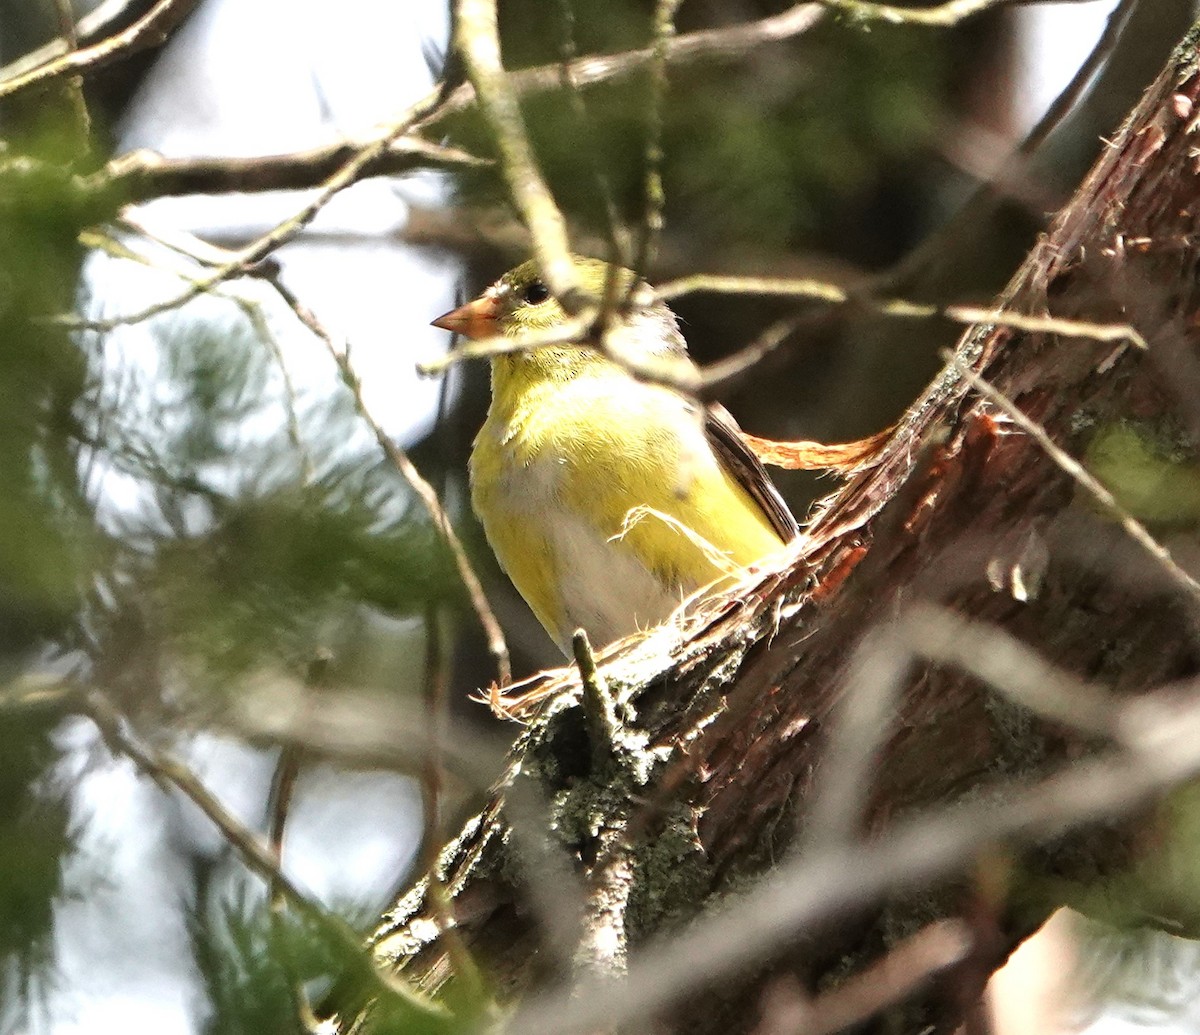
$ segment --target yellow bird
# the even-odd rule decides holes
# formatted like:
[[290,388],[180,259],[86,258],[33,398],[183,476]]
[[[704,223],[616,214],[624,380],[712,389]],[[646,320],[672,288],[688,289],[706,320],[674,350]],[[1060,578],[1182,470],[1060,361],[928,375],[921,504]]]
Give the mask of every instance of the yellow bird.
[[[569,343],[492,356],[492,402],[470,458],[471,500],[497,558],[552,639],[569,655],[574,631],[582,627],[597,646],[661,622],[691,593],[778,550],[797,533],[796,522],[726,410],[702,405],[673,389],[639,379],[589,345]],[[508,272],[475,300],[435,320],[434,325],[476,339],[500,335],[516,338],[562,326],[569,319],[530,261]],[[581,289],[599,300],[611,276],[622,295],[632,289],[632,307],[609,332],[613,347],[634,358],[689,361],[675,315],[633,273],[594,259],[576,258],[575,270]]]

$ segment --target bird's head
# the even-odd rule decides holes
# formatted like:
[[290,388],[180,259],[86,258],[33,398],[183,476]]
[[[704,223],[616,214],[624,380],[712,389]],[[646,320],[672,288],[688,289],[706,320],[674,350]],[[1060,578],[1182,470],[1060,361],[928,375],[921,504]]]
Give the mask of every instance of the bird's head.
[[[433,321],[433,325],[475,339],[502,336],[514,338],[550,331],[567,323],[570,318],[542,278],[536,262],[530,260],[510,270],[475,299]],[[630,270],[596,259],[575,256],[573,261],[576,280],[581,292],[598,305],[607,297],[618,304],[629,303],[630,311],[617,323],[634,334],[624,334],[638,350],[649,353],[682,351],[683,344],[674,315],[664,303],[655,299],[653,291]],[[576,347],[555,345],[556,349]]]

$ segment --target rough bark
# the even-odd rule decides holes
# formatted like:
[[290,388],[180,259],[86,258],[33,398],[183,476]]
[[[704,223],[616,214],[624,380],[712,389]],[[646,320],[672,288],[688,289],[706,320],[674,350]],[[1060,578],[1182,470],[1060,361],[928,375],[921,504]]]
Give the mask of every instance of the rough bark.
[[[494,799],[443,853],[443,871],[460,935],[504,996],[518,997],[575,967],[621,969],[625,953],[756,879],[806,830],[823,775],[839,762],[823,752],[850,687],[847,673],[868,642],[885,658],[897,616],[917,601],[932,601],[1015,636],[1065,672],[1131,696],[1196,673],[1193,602],[1078,487],[1035,440],[1010,423],[951,365],[912,407],[874,467],[855,477],[821,507],[788,564],[692,611],[683,630],[661,630],[602,659],[603,687],[581,691],[577,674],[563,672],[557,695],[522,733]],[[1200,58],[1193,30],[999,301],[1005,312],[1132,324],[1151,347],[1020,330],[998,324],[974,327],[960,342],[957,361],[983,375],[1075,457],[1114,428],[1135,428],[1190,464],[1200,433],[1198,334]],[[1058,903],[1082,899],[1138,864],[1161,833],[1152,809],[1020,850],[989,852],[1020,890],[1002,907],[967,865],[959,880],[896,893],[816,930],[798,931],[789,952],[661,1014],[654,1030],[732,1033],[754,1029],[765,984],[786,969],[813,990],[836,984],[913,932],[944,916],[966,916],[975,935],[972,959],[895,1020],[900,1030],[954,1025],[992,968]],[[855,831],[871,837],[934,803],[982,800],[1014,781],[1027,784],[1096,751],[1098,738],[1023,710],[953,667],[916,664],[909,671]],[[420,886],[388,914],[373,940],[379,957],[427,987],[438,987],[451,973],[434,909]],[[585,892],[581,930],[539,923],[566,854]],[[580,702],[595,693],[613,695],[617,722],[603,735]],[[1197,547],[1190,517],[1171,531],[1168,545],[1184,566]]]

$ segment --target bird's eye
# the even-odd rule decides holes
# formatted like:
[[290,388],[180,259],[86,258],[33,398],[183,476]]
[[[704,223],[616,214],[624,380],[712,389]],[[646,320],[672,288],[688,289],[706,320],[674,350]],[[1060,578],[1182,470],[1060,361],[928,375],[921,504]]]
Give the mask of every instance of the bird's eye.
[[537,305],[547,300],[550,296],[550,292],[547,286],[540,281],[534,281],[526,286],[522,294],[523,300],[527,303],[533,305]]

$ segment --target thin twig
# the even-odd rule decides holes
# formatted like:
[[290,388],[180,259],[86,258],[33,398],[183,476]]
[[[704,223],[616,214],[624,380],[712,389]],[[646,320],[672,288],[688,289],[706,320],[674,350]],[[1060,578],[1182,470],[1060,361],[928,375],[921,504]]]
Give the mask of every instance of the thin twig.
[[439,873],[438,862],[444,835],[442,819],[443,772],[442,749],[447,728],[448,678],[436,605],[430,604],[425,613],[425,698],[427,746],[421,779],[424,819],[418,865],[426,880],[427,895],[439,932],[453,966],[455,995],[460,995],[467,1012],[482,1012],[488,1000],[482,975],[458,929],[452,901]]
[[[82,150],[87,150],[90,139],[91,122],[84,95],[82,77],[77,75],[68,78],[64,89],[73,114],[78,141]],[[53,0],[59,26],[60,35],[66,45],[68,52],[78,52],[79,46],[71,0]]]
[[503,632],[463,546],[435,491],[406,454],[376,420],[365,402],[360,381],[344,349],[338,348],[328,332],[316,317],[283,282],[276,273],[266,278],[302,323],[324,343],[354,399],[356,410],[372,431],[381,449],[417,495],[451,552],[461,579],[485,633],[490,651],[496,662],[501,686],[511,682],[511,662]]
[[[825,16],[820,3],[804,2],[796,4],[784,12],[745,24],[695,32],[672,38],[667,49],[667,61],[674,66],[707,59],[739,56],[762,44],[785,41],[808,31]],[[653,47],[613,54],[588,56],[572,62],[564,69],[561,65],[546,65],[511,73],[508,77],[508,85],[519,97],[560,87],[564,74],[577,89],[605,82],[612,82],[636,73],[654,59]],[[452,93],[439,117],[468,108],[476,102],[475,90],[470,84],[464,84]]]
[[[558,0],[562,29],[560,81],[581,134],[588,138],[592,136],[590,129],[591,121],[580,86],[571,78],[570,69],[578,59],[574,30],[575,20],[573,0]],[[623,266],[629,265],[624,257],[620,233],[620,221],[610,185],[598,162],[594,147],[584,147],[583,153],[596,193],[602,202],[605,214],[604,231],[611,262]]]
[[[147,0],[101,0],[94,7],[73,24],[73,33],[78,43],[90,44],[111,36],[122,27],[122,23],[129,24],[139,16],[135,10],[148,6]],[[6,81],[63,56],[78,46],[72,46],[66,38],[59,36],[11,61],[0,68],[0,81]]]
[[161,46],[198,4],[200,0],[160,0],[146,14],[127,28],[91,46],[78,50],[71,50],[27,71],[15,73],[0,81],[0,100],[30,87],[43,86],[62,77],[90,73],[141,50]]
[[948,608],[920,602],[909,607],[902,620],[902,635],[910,650],[925,661],[957,667],[1045,721],[1058,723],[1091,737],[1120,739],[1120,698],[1110,689],[1078,678],[1043,658],[1040,654],[1002,628],[966,618]]
[[[282,862],[284,836],[302,763],[305,757],[304,747],[289,741],[281,747],[274,771],[268,798],[268,844],[275,857]],[[320,646],[314,652],[307,666],[305,685],[315,694],[328,686],[329,670],[333,660],[332,651]],[[270,887],[272,907],[277,908],[284,898],[282,890],[273,880]],[[311,694],[305,697],[306,702],[313,699]]]
[[384,129],[376,140],[359,151],[326,180],[317,195],[299,211],[236,253],[235,257],[176,297],[154,304],[136,312],[104,320],[81,320],[65,319],[61,321],[75,328],[106,331],[125,324],[137,323],[161,313],[175,309],[232,277],[245,273],[309,224],[331,199],[358,179],[362,173],[418,121],[432,113],[441,104],[441,92],[436,90],[413,106],[399,119]]
[[[136,202],[166,196],[315,188],[334,175],[362,149],[373,145],[374,138],[366,140],[345,139],[330,145],[297,152],[249,157],[165,157],[152,150],[140,149],[114,157],[102,169],[83,181],[90,188],[115,188],[127,201]],[[490,165],[490,161],[450,146],[432,143],[410,133],[393,141],[360,170],[359,175],[396,175],[419,169],[455,170]]]
[[664,301],[695,292],[730,294],[749,294],[777,297],[798,297],[834,304],[855,304],[882,315],[910,319],[926,319],[941,317],[965,325],[986,324],[1042,333],[1052,333],[1104,342],[1127,342],[1142,350],[1148,349],[1148,344],[1140,333],[1129,324],[1099,323],[960,304],[941,306],[898,298],[876,299],[867,294],[829,282],[803,278],[781,278],[695,274],[669,282],[656,289],[656,295]]
[[[273,776],[268,801],[268,846],[274,858],[282,860],[284,835],[292,804],[303,751],[293,744],[285,744],[280,750]],[[272,878],[270,885],[270,896],[274,906],[287,898],[278,882]]]
[[675,17],[682,0],[656,0],[653,28],[653,59],[650,64],[650,75],[646,138],[644,150],[644,208],[640,239],[633,269],[646,274],[654,257],[658,238],[662,231],[666,201],[662,175],[663,152],[662,139],[664,122],[663,109],[667,87],[667,59],[671,40],[675,34]]
[[850,844],[858,836],[863,804],[870,792],[876,753],[890,735],[899,698],[915,660],[911,647],[906,642],[899,622],[886,624],[868,632],[856,647],[843,681],[828,750],[818,779],[817,790],[804,827],[802,845],[807,848],[824,849]]
[[498,34],[496,0],[458,0],[456,45],[463,58],[483,116],[492,133],[499,153],[501,168],[511,197],[531,234],[538,266],[554,294],[572,314],[584,304],[580,296],[565,221],[537,165],[514,90],[507,80],[502,62]]
[[[1129,324],[1100,323],[957,304],[942,306],[896,298],[879,300],[859,296],[836,284],[819,280],[697,274],[668,283],[654,292],[659,299],[667,300],[698,291],[806,298],[829,304],[854,305],[891,318],[923,320],[943,318],[968,327],[979,324],[1107,342],[1125,342],[1145,351],[1148,347],[1144,337]],[[719,395],[731,382],[742,377],[772,354],[797,326],[797,317],[778,321],[747,347],[698,371],[692,364],[675,362],[671,356],[660,362],[607,349],[603,341],[591,341],[596,326],[588,321],[589,312],[560,326],[515,337],[500,336],[464,342],[451,351],[417,367],[424,375],[436,374],[463,360],[527,351],[564,342],[582,342],[600,349],[638,379],[662,384],[704,399]]]
[[963,962],[970,952],[972,938],[961,920],[941,920],[930,924],[889,950],[886,955],[852,976],[839,986],[814,999],[803,995],[797,982],[769,989],[765,998],[762,1020],[751,1035],[829,1035],[849,1029],[886,1009],[909,998],[940,974]]
[[163,752],[144,745],[126,732],[125,720],[105,696],[96,691],[89,691],[85,698],[86,711],[113,750],[128,757],[145,773],[165,789],[173,788],[183,794],[217,827],[245,865],[264,881],[277,887],[296,911],[342,949],[360,977],[368,981],[377,993],[438,1031],[445,1030],[450,1017],[446,1010],[376,966],[356,933],[341,919],[307,897],[280,868],[278,858],[212,794],[186,765]]
[[1167,577],[1170,583],[1180,590],[1192,601],[1200,603],[1200,583],[1180,567],[1167,550],[1129,511],[1118,502],[1111,492],[1077,461],[1054,442],[1043,427],[1024,413],[1015,403],[954,355],[946,354],[959,374],[980,394],[999,409],[1040,445],[1053,462],[1091,497],[1094,502],[1140,546]]
[[441,373],[462,361],[528,351],[547,346],[580,341],[588,333],[588,322],[582,318],[568,319],[558,326],[513,337],[500,335],[474,340],[460,340],[456,347],[444,354],[418,364],[417,369],[422,375],[433,376]]
[[949,27],[992,8],[1011,2],[1011,0],[951,0],[936,6],[924,8],[899,7],[862,0],[816,0],[831,10],[841,11],[859,22],[880,21],[895,25],[916,25],[938,27]]
[[582,683],[582,706],[588,733],[593,771],[599,771],[618,754],[619,727],[612,697],[604,678],[598,671],[594,655],[586,631],[582,628],[575,631],[572,638],[573,653]]
[[924,603],[912,605],[893,621],[870,631],[857,646],[846,675],[816,794],[805,830],[807,844],[818,846],[849,843],[858,832],[879,750],[889,738],[901,691],[915,663],[922,661],[955,666],[1043,720],[1060,723],[1087,735],[1117,741],[1123,737],[1118,699],[1110,690],[1076,678],[1054,666],[1004,630],[967,619],[946,608]]
[[[295,743],[285,743],[280,748],[272,778],[267,804],[268,827],[267,846],[272,855],[278,862],[278,872],[282,872],[284,834],[290,813],[303,752]],[[302,978],[293,963],[291,954],[284,952],[280,962],[287,979],[288,989],[296,1016],[307,1021],[313,1014],[312,1004]],[[286,946],[284,922],[288,899],[278,880],[273,877],[268,886],[269,915],[273,932],[278,944]]]
[[1109,16],[1104,30],[1091,51],[1067,85],[1020,144],[1000,165],[986,183],[981,184],[960,208],[943,225],[936,229],[890,268],[869,279],[873,291],[896,290],[937,257],[945,255],[959,236],[974,229],[1002,192],[1004,185],[1012,182],[1034,154],[1075,107],[1093,82],[1097,71],[1115,49],[1138,0],[1121,0]]
[[[317,696],[301,682],[275,677],[263,684],[252,682],[241,689],[233,713],[220,716],[216,724],[227,733],[258,743],[294,743],[308,754],[362,768],[376,768],[419,776],[427,755],[427,734],[424,715],[404,704],[339,686],[337,693]],[[461,728],[440,746],[443,772],[475,791],[484,791],[494,782],[506,745]]]
[[[81,180],[82,187],[98,190],[115,186],[131,202],[168,196],[319,187],[362,148],[370,145],[375,136],[365,140],[345,140],[305,151],[248,158],[168,158],[144,149],[113,158],[102,170]],[[672,38],[665,58],[672,67],[706,59],[735,57],[760,45],[785,41],[807,31],[825,14],[817,3],[801,3],[780,14],[741,25],[691,33]],[[443,104],[415,123],[408,133],[361,169],[360,176],[397,174],[420,168],[451,168],[487,164],[487,160],[413,135],[416,128],[433,128],[445,116],[471,108],[477,99],[473,86],[465,83],[447,96]],[[566,87],[577,92],[592,85],[618,80],[633,74],[654,60],[652,47],[613,55],[586,56],[509,74],[509,84],[519,97]],[[10,78],[29,71],[31,54],[0,71]],[[37,53],[47,61],[65,54],[65,44],[60,39]],[[89,15],[79,25],[91,24]]]
[[[270,351],[280,373],[283,390],[283,401],[288,437],[300,460],[301,475],[306,485],[314,477],[315,469],[311,455],[303,440],[297,412],[297,394],[283,351],[263,311],[261,303],[236,292],[230,290],[224,295],[238,307],[251,325],[257,337]],[[125,216],[117,222],[157,245],[184,256],[193,262],[211,266],[226,262],[230,253],[182,231],[155,232],[131,217]],[[133,250],[115,237],[100,231],[86,230],[80,234],[80,242],[86,246],[100,250],[113,257],[135,262],[161,272],[165,267],[148,256]],[[201,279],[180,270],[169,270],[172,274],[194,285]]]
[[288,439],[300,460],[300,473],[305,485],[309,484],[315,476],[315,466],[311,455],[303,440],[297,409],[297,399],[295,387],[283,350],[272,329],[259,302],[234,294],[233,299],[251,324],[257,337],[270,351],[281,377],[283,392],[283,400]]
[[[742,294],[747,293],[812,299],[829,304],[856,305],[868,311],[892,318],[921,320],[942,318],[966,326],[985,324],[1041,333],[1051,333],[1103,342],[1125,342],[1143,350],[1149,347],[1141,334],[1129,324],[1099,323],[958,304],[940,306],[897,298],[877,299],[855,293],[832,283],[807,279],[786,279],[704,275],[699,274],[671,282],[656,291],[660,298],[672,298],[695,291]],[[699,383],[695,390],[705,398],[715,397],[760,364],[782,344],[798,325],[798,318],[794,317],[773,323],[758,339],[731,355],[701,369]]]

